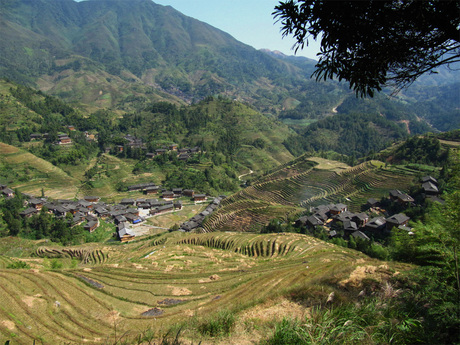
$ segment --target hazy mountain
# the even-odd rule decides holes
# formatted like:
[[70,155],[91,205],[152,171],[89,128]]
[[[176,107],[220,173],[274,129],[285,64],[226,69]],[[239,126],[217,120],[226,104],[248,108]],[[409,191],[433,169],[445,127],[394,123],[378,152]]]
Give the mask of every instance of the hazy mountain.
[[[263,113],[276,115],[282,119],[315,120],[337,113],[363,112],[382,113],[382,103],[378,100],[358,101],[345,83],[338,83],[334,81],[317,83],[310,78],[316,61],[301,57],[287,56],[279,52],[259,51],[236,40],[230,35],[207,24],[186,16],[168,6],[158,5],[149,0],[93,0],[78,2],[71,0],[2,0],[0,15],[0,76],[31,85],[69,101],[79,101],[89,106],[131,110],[143,103],[153,100],[165,100],[179,103],[199,100],[209,95],[219,94],[251,104]],[[425,102],[422,108],[413,105],[425,99],[425,87],[434,85],[433,76],[427,76],[425,81],[417,84],[417,89],[392,100],[396,105],[386,106],[384,115],[399,120],[405,120],[401,115],[407,113],[413,118],[417,115],[415,109],[425,117],[429,115],[432,123],[446,110]],[[451,75],[442,69],[436,87],[452,81]],[[456,119],[441,125],[446,128],[451,128]],[[449,109],[450,117],[456,118],[455,107]],[[428,113],[427,108],[438,111]],[[457,86],[449,94],[455,94]]]

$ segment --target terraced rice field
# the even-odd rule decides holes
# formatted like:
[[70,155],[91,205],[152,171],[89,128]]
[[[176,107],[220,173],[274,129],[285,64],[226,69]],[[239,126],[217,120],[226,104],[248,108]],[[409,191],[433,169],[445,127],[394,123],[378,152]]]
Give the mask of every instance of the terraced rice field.
[[252,231],[265,225],[272,219],[278,217],[284,218],[288,216],[317,205],[341,202],[346,203],[351,211],[358,212],[370,197],[379,199],[393,189],[407,190],[419,171],[409,169],[392,167],[387,169],[381,161],[368,161],[354,167],[349,167],[342,163],[315,157],[301,157],[290,163],[282,166],[277,170],[270,173],[257,183],[225,199],[222,203],[220,209],[207,219],[204,225],[205,232],[220,231],[233,231],[237,229],[241,231]]
[[27,181],[17,182],[10,187],[17,188],[22,192],[26,192],[35,195],[41,195],[42,188],[48,197],[63,198],[72,198],[76,196],[78,183],[80,182],[67,174],[61,169],[42,159],[26,151],[4,143],[0,143],[0,166],[2,163],[8,166],[14,166],[14,170],[24,169],[30,172]]
[[[108,249],[98,248],[94,252],[110,252],[108,260],[104,263],[82,260],[77,268],[52,270],[37,266],[33,269],[0,269],[0,344],[11,339],[14,344],[30,344],[34,342],[50,344],[90,344],[111,343],[122,334],[126,340],[149,328],[159,331],[180,324],[189,324],[220,309],[235,309],[244,310],[295,287],[317,284],[323,279],[345,279],[357,265],[381,265],[362,254],[335,246],[304,235],[292,234],[266,234],[220,233],[194,234],[168,233],[153,240],[134,242]],[[72,248],[73,253],[78,253],[78,248]],[[47,252],[46,247],[37,251]]]

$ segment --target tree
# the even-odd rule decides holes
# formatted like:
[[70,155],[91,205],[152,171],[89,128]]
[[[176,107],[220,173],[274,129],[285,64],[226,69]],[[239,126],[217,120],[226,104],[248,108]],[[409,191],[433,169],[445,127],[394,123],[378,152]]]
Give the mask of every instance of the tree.
[[383,86],[394,86],[397,91],[412,84],[419,76],[440,66],[460,61],[460,2],[455,0],[407,1],[394,0],[390,1],[331,1],[309,0],[285,0],[276,6],[273,15],[282,25],[282,36],[294,35],[296,51],[307,45],[310,37],[314,39],[321,38],[321,48],[314,75],[317,80],[337,78],[347,80],[358,95],[372,97],[375,90],[380,91]]

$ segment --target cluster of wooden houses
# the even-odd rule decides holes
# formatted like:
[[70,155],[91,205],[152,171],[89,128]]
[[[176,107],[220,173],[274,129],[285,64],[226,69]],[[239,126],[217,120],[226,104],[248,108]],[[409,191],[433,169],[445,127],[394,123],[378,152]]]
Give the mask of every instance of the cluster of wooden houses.
[[[94,231],[100,224],[100,219],[111,221],[117,226],[117,237],[123,242],[133,239],[135,235],[130,228],[130,224],[137,224],[145,221],[145,217],[156,215],[182,209],[182,201],[178,198],[185,197],[190,197],[192,201],[199,203],[208,201],[206,194],[195,194],[194,190],[189,189],[175,188],[170,191],[163,189],[153,183],[146,183],[129,186],[128,191],[142,191],[146,194],[157,193],[161,195],[162,200],[147,198],[124,198],[117,204],[108,204],[100,201],[98,196],[87,196],[79,200],[49,200],[45,198],[39,198],[24,194],[26,197],[25,208],[19,215],[24,218],[31,217],[45,208],[56,217],[67,218],[72,227],[85,223],[84,228],[90,232]],[[182,231],[189,231],[201,225],[204,218],[215,210],[219,205],[223,197],[216,198],[205,210],[180,226]],[[0,185],[0,193],[5,197],[9,198],[14,197],[14,191],[6,185]]]
[[181,224],[179,228],[179,231],[188,232],[197,228],[201,227],[203,222],[206,217],[211,215],[220,205],[221,202],[224,197],[225,196],[220,196],[215,198],[214,198],[213,202],[209,204],[207,208],[205,210],[191,218],[187,221]]
[[[340,203],[336,204],[322,205],[310,209],[312,215],[300,217],[296,222],[296,226],[305,226],[309,227],[324,226],[328,228],[335,222],[339,222],[343,223],[344,238],[354,237],[369,240],[371,236],[380,236],[396,227],[411,234],[411,229],[408,225],[410,218],[403,213],[400,213],[385,217],[381,216],[375,217],[371,219],[368,214],[364,212],[358,213],[353,213],[349,211],[347,205]],[[435,197],[439,194],[438,183],[436,179],[430,176],[422,177],[421,184],[422,192],[426,198],[431,198]],[[414,198],[411,196],[399,190],[390,190],[388,198],[404,207],[414,206]],[[367,205],[371,213],[380,213],[380,202],[372,198],[367,200]],[[331,229],[328,234],[331,238],[337,236],[337,231]]]
[[159,194],[165,200],[170,201],[178,198],[183,196],[185,197],[189,197],[195,202],[205,202],[207,199],[206,194],[200,194],[191,189],[173,188],[170,190],[164,189],[154,183],[145,183],[141,184],[131,185],[127,187],[128,191],[140,191],[147,195],[155,194]]
[[189,148],[187,147],[183,148],[179,148],[178,149],[177,144],[173,144],[168,146],[164,146],[161,148],[157,149],[153,152],[149,152],[146,154],[146,158],[153,158],[160,155],[173,151],[177,151],[177,156],[180,161],[186,161],[191,158],[192,155],[200,152],[200,148],[198,147]]
[[[347,205],[339,203],[339,204],[320,205],[311,209],[313,215],[300,217],[296,222],[296,226],[305,226],[310,227],[323,226],[330,227],[333,222],[340,222],[343,224],[344,238],[354,237],[369,240],[369,234],[380,236],[384,231],[390,231],[394,226],[410,231],[410,229],[407,225],[410,218],[402,213],[397,214],[387,218],[381,216],[370,219],[369,215],[365,212],[355,213],[349,211]],[[330,229],[329,234],[330,238],[337,236],[337,231]]]
[[[177,152],[177,156],[180,161],[186,161],[194,154],[198,153],[202,150],[197,146],[192,148],[186,147],[182,148],[178,148],[178,144],[173,143],[169,145],[164,145],[156,149],[152,152],[147,152],[145,157],[151,159],[155,157],[166,153],[173,152]],[[147,145],[140,139],[129,134],[123,137],[126,141],[126,145],[132,148],[138,148],[147,151]],[[123,152],[125,148],[125,145],[117,145],[115,149],[117,153]],[[106,149],[106,153],[110,152],[112,148],[108,147]]]

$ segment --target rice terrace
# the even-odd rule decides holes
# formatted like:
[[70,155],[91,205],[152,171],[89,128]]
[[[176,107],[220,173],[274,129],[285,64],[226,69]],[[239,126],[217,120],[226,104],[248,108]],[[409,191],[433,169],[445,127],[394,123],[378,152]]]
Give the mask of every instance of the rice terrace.
[[323,1],[309,0],[251,1],[101,0],[0,0],[0,345],[402,345],[413,344],[460,345],[460,15],[460,0]]
[[[263,338],[264,329],[294,313],[295,317],[305,317],[316,305],[325,304],[332,293],[339,300],[354,300],[359,293],[390,278],[407,266],[382,262],[350,249],[337,246],[306,235],[289,233],[261,234],[256,232],[272,219],[292,217],[315,204],[347,199],[352,209],[370,197],[380,198],[391,188],[405,188],[414,178],[415,171],[384,167],[383,162],[369,161],[352,168],[342,163],[315,157],[303,156],[267,174],[248,187],[224,199],[218,210],[205,220],[202,229],[191,233],[156,231],[127,243],[109,242],[62,248],[42,241],[30,241],[10,238],[2,244],[4,255],[0,256],[0,328],[1,340],[11,340],[13,344],[31,344],[36,341],[46,344],[71,343],[117,344],[123,341],[132,342],[149,332],[157,337],[167,333],[181,331],[181,337],[212,343],[227,343],[240,344]],[[217,340],[212,337],[213,333],[196,333],[205,322],[226,311],[237,316],[231,335]],[[29,268],[10,270],[7,266],[19,262],[27,264]],[[308,298],[298,291],[308,291]]]

